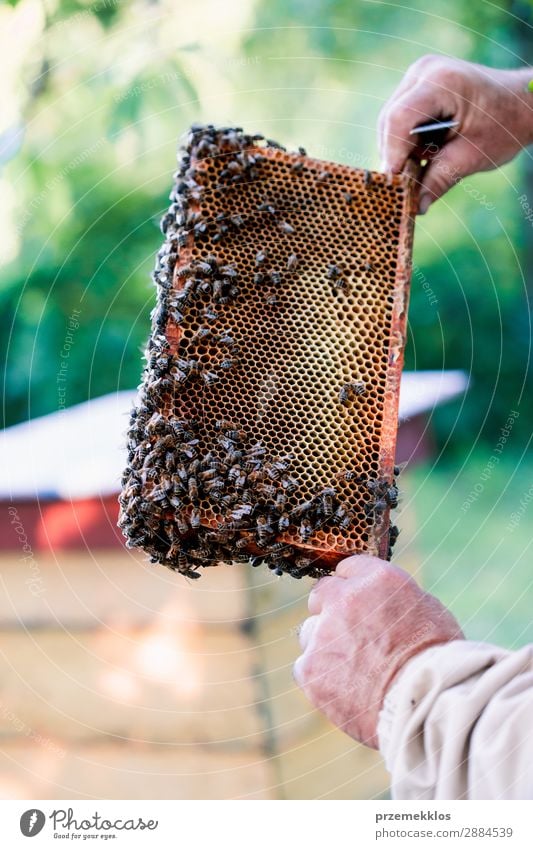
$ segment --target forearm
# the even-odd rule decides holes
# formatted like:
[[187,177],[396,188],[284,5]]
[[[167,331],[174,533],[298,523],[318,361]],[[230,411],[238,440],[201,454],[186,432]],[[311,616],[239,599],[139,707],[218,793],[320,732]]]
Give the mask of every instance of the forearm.
[[409,661],[396,678],[385,699],[378,726],[380,747],[392,777],[393,798],[416,799],[444,799],[533,798],[533,732],[531,718],[533,714],[533,646],[527,646],[516,652],[508,652],[498,647],[464,641],[456,641],[426,650]]

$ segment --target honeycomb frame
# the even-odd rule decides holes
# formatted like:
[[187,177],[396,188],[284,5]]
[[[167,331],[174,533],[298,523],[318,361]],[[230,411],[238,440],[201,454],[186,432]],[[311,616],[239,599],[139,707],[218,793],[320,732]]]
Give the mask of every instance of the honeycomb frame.
[[387,175],[311,158],[302,149],[292,154],[276,143],[231,128],[193,127],[182,155],[169,211],[161,223],[167,240],[160,251],[154,277],[159,292],[143,380],[130,425],[128,466],[123,477],[120,524],[130,544],[145,548],[153,560],[195,578],[200,566],[251,558],[254,566],[264,562],[279,574],[318,577],[331,571],[342,556],[363,552],[390,557],[390,510],[397,502],[394,461],[400,383],[405,339],[416,194],[414,171]]

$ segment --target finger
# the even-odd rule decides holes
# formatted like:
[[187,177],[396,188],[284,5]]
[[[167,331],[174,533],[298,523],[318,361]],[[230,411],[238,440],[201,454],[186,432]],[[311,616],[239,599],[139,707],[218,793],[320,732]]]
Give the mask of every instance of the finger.
[[365,578],[373,574],[378,569],[389,566],[385,561],[370,555],[363,554],[352,556],[341,561],[337,566],[334,574],[339,577],[350,578]]
[[443,88],[439,88],[424,81],[413,85],[392,102],[384,117],[382,136],[382,147],[383,169],[398,172],[402,170],[407,159],[417,145],[416,137],[410,135],[410,131],[420,124],[433,120],[440,114],[454,116],[455,106],[452,95]]
[[307,660],[306,656],[303,654],[298,657],[294,663],[292,672],[294,680],[299,687],[303,689],[305,685],[306,679],[306,670]]
[[417,82],[409,68],[401,82],[383,105],[378,116],[377,127],[377,141],[379,154],[382,159],[384,158],[384,132],[388,114],[394,105],[404,92],[411,90]]
[[298,636],[302,651],[305,651],[317,626],[319,619],[320,618],[316,615],[308,617],[302,624]]
[[432,203],[443,195],[471,170],[466,166],[469,159],[467,147],[461,137],[456,137],[448,143],[428,165],[423,176],[419,197],[419,213],[424,214]]
[[342,591],[345,579],[332,575],[320,579],[311,590],[308,601],[308,607],[310,615],[318,615],[322,610],[324,605],[339,597],[339,595]]

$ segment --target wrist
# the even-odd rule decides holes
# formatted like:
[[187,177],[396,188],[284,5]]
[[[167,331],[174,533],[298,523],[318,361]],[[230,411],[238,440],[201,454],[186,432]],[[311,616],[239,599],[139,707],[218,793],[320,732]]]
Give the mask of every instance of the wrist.
[[368,701],[369,709],[366,714],[366,733],[359,736],[360,741],[373,748],[378,748],[378,742],[377,729],[380,712],[382,711],[385,699],[403,670],[409,662],[427,650],[439,646],[458,640],[465,640],[464,636],[459,626],[455,629],[449,629],[447,633],[435,633],[431,626],[415,640],[408,641],[400,650],[385,660],[377,670],[381,678],[380,685],[373,694],[373,698],[369,696]]

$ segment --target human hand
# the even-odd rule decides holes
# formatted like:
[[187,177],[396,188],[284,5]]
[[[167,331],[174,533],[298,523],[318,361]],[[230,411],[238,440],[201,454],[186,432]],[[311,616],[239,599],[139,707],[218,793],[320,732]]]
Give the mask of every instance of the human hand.
[[408,659],[428,647],[463,637],[460,627],[451,613],[433,596],[423,591],[405,571],[375,557],[360,554],[339,562],[335,574],[320,579],[310,593],[308,606],[311,615],[303,624],[299,636],[303,653],[294,664],[294,678],[311,702],[335,724],[356,740],[374,748],[378,747],[377,724],[384,697],[394,677]]
[[533,70],[501,70],[438,55],[426,55],[410,66],[397,89],[382,109],[378,122],[378,140],[383,170],[397,172],[402,170],[408,157],[416,145],[416,136],[409,136],[410,130],[423,123],[450,118],[459,122],[459,126],[449,132],[446,142],[425,170],[420,191],[419,211],[423,213],[435,199],[440,197],[461,178],[479,171],[490,170],[510,160],[520,149],[533,141],[533,94],[527,91],[527,84],[533,77]]

